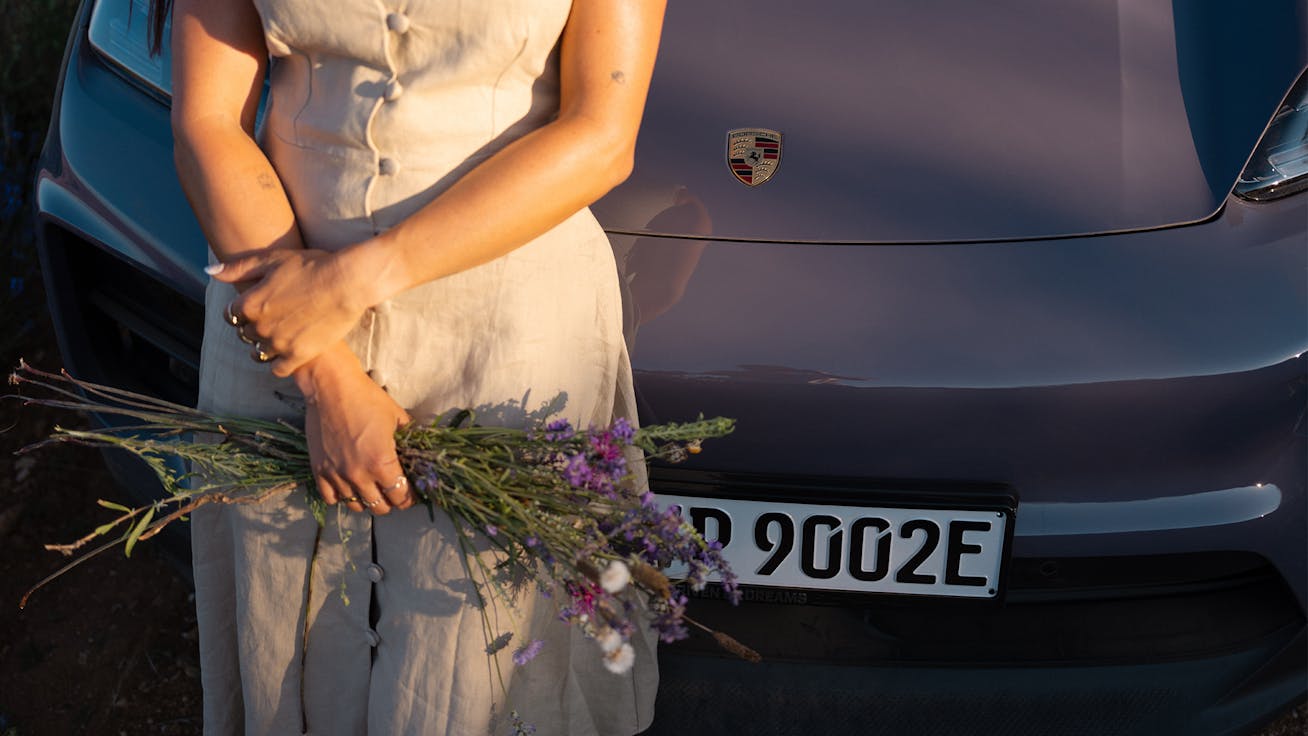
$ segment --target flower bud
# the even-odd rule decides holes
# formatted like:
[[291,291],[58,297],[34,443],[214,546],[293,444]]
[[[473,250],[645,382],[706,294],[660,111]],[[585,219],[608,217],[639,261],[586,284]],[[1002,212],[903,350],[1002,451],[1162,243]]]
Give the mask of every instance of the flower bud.
[[627,565],[619,560],[613,560],[600,575],[600,585],[607,593],[616,594],[625,588],[631,580],[631,572]]
[[663,573],[643,561],[635,561],[631,570],[632,576],[642,587],[664,599],[670,598],[672,592],[670,581]]
[[611,653],[617,650],[622,646],[623,642],[621,635],[615,629],[606,627],[597,635],[596,639],[599,645],[605,654]]
[[758,663],[762,661],[762,657],[758,652],[747,646],[741,643],[732,637],[720,631],[713,631],[712,635],[716,642],[725,650],[743,659],[752,663]]
[[603,655],[603,663],[606,669],[615,674],[622,674],[630,670],[634,662],[634,650],[629,643],[623,643],[616,649]]

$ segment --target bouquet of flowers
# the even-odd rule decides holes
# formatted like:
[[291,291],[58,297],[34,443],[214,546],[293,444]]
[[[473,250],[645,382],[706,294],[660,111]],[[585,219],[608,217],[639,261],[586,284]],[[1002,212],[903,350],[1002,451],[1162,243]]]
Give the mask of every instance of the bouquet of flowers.
[[[467,410],[450,418],[403,427],[396,431],[397,453],[409,482],[429,510],[439,507],[452,518],[465,552],[466,568],[480,595],[512,595],[511,587],[532,583],[560,604],[559,616],[595,640],[606,668],[619,673],[631,667],[634,649],[628,644],[643,597],[650,624],[665,643],[687,637],[689,626],[701,626],[729,651],[755,662],[760,656],[725,634],[702,626],[685,615],[686,599],[662,571],[674,563],[687,570],[686,584],[698,590],[715,574],[732,602],[740,600],[734,577],[715,542],[706,542],[674,507],[660,509],[653,494],[632,487],[627,465],[628,447],[640,448],[647,456],[676,462],[700,451],[701,441],[731,433],[734,420],[719,418],[634,428],[621,418],[608,427],[574,428],[565,420],[525,429],[478,426]],[[304,432],[287,422],[216,416],[155,398],[36,369],[20,361],[9,382],[43,394],[11,397],[30,403],[126,417],[132,424],[100,432],[57,428],[51,437],[22,451],[60,442],[121,449],[141,458],[156,471],[168,495],[148,505],[132,509],[103,499],[98,503],[118,515],[72,543],[46,546],[76,558],[35,586],[23,598],[86,559],[121,544],[129,556],[137,543],[157,535],[166,525],[207,504],[253,504],[300,487],[321,524],[326,522],[326,507],[315,490]],[[516,649],[512,660],[520,666],[535,656],[544,642],[529,640]],[[482,535],[498,553],[492,566],[473,549],[473,534]],[[513,632],[494,636],[487,630],[487,650],[490,655],[509,645]],[[182,459],[192,470],[184,475],[169,468],[168,457]]]

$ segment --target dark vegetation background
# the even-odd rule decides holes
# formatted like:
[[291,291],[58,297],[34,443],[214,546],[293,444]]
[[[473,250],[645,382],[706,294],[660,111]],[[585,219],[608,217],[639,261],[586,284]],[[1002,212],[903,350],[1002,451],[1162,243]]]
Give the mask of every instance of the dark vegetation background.
[[[64,559],[41,548],[43,543],[72,541],[99,523],[94,499],[119,496],[97,452],[80,448],[50,448],[33,455],[14,455],[14,451],[49,434],[56,423],[85,426],[86,418],[2,401],[0,411],[0,736],[139,735],[199,734],[201,709],[195,623],[188,579],[146,542],[126,561],[115,550],[79,568],[34,595],[26,611],[16,606],[23,592],[62,564]],[[77,4],[75,0],[0,0],[0,271],[0,367],[7,371],[21,356],[40,368],[55,369],[62,364],[45,308],[34,238],[30,184],[46,129],[62,53]],[[1308,707],[1305,703],[1258,736],[1308,735]]]

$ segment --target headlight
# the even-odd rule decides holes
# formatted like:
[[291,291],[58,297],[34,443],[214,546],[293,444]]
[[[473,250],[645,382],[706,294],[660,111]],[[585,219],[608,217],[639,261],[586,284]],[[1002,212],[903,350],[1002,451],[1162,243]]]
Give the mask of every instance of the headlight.
[[1274,200],[1308,189],[1308,71],[1301,76],[1285,99],[1263,136],[1251,159],[1237,182],[1234,191],[1240,197],[1256,201]]
[[[166,97],[171,95],[171,54],[166,42],[159,56],[150,56],[149,47],[148,0],[130,0],[130,2],[97,2],[93,9],[89,26],[88,39],[92,47],[130,77],[157,93]],[[163,38],[168,39],[169,29],[166,25]]]

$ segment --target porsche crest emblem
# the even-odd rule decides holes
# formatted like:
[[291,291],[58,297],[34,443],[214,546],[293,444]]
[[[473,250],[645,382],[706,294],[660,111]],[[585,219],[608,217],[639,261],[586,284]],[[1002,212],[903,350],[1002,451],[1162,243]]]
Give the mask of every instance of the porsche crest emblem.
[[780,132],[766,129],[734,129],[727,132],[727,163],[730,170],[737,180],[751,187],[760,185],[769,180],[776,171],[780,163],[782,136]]

